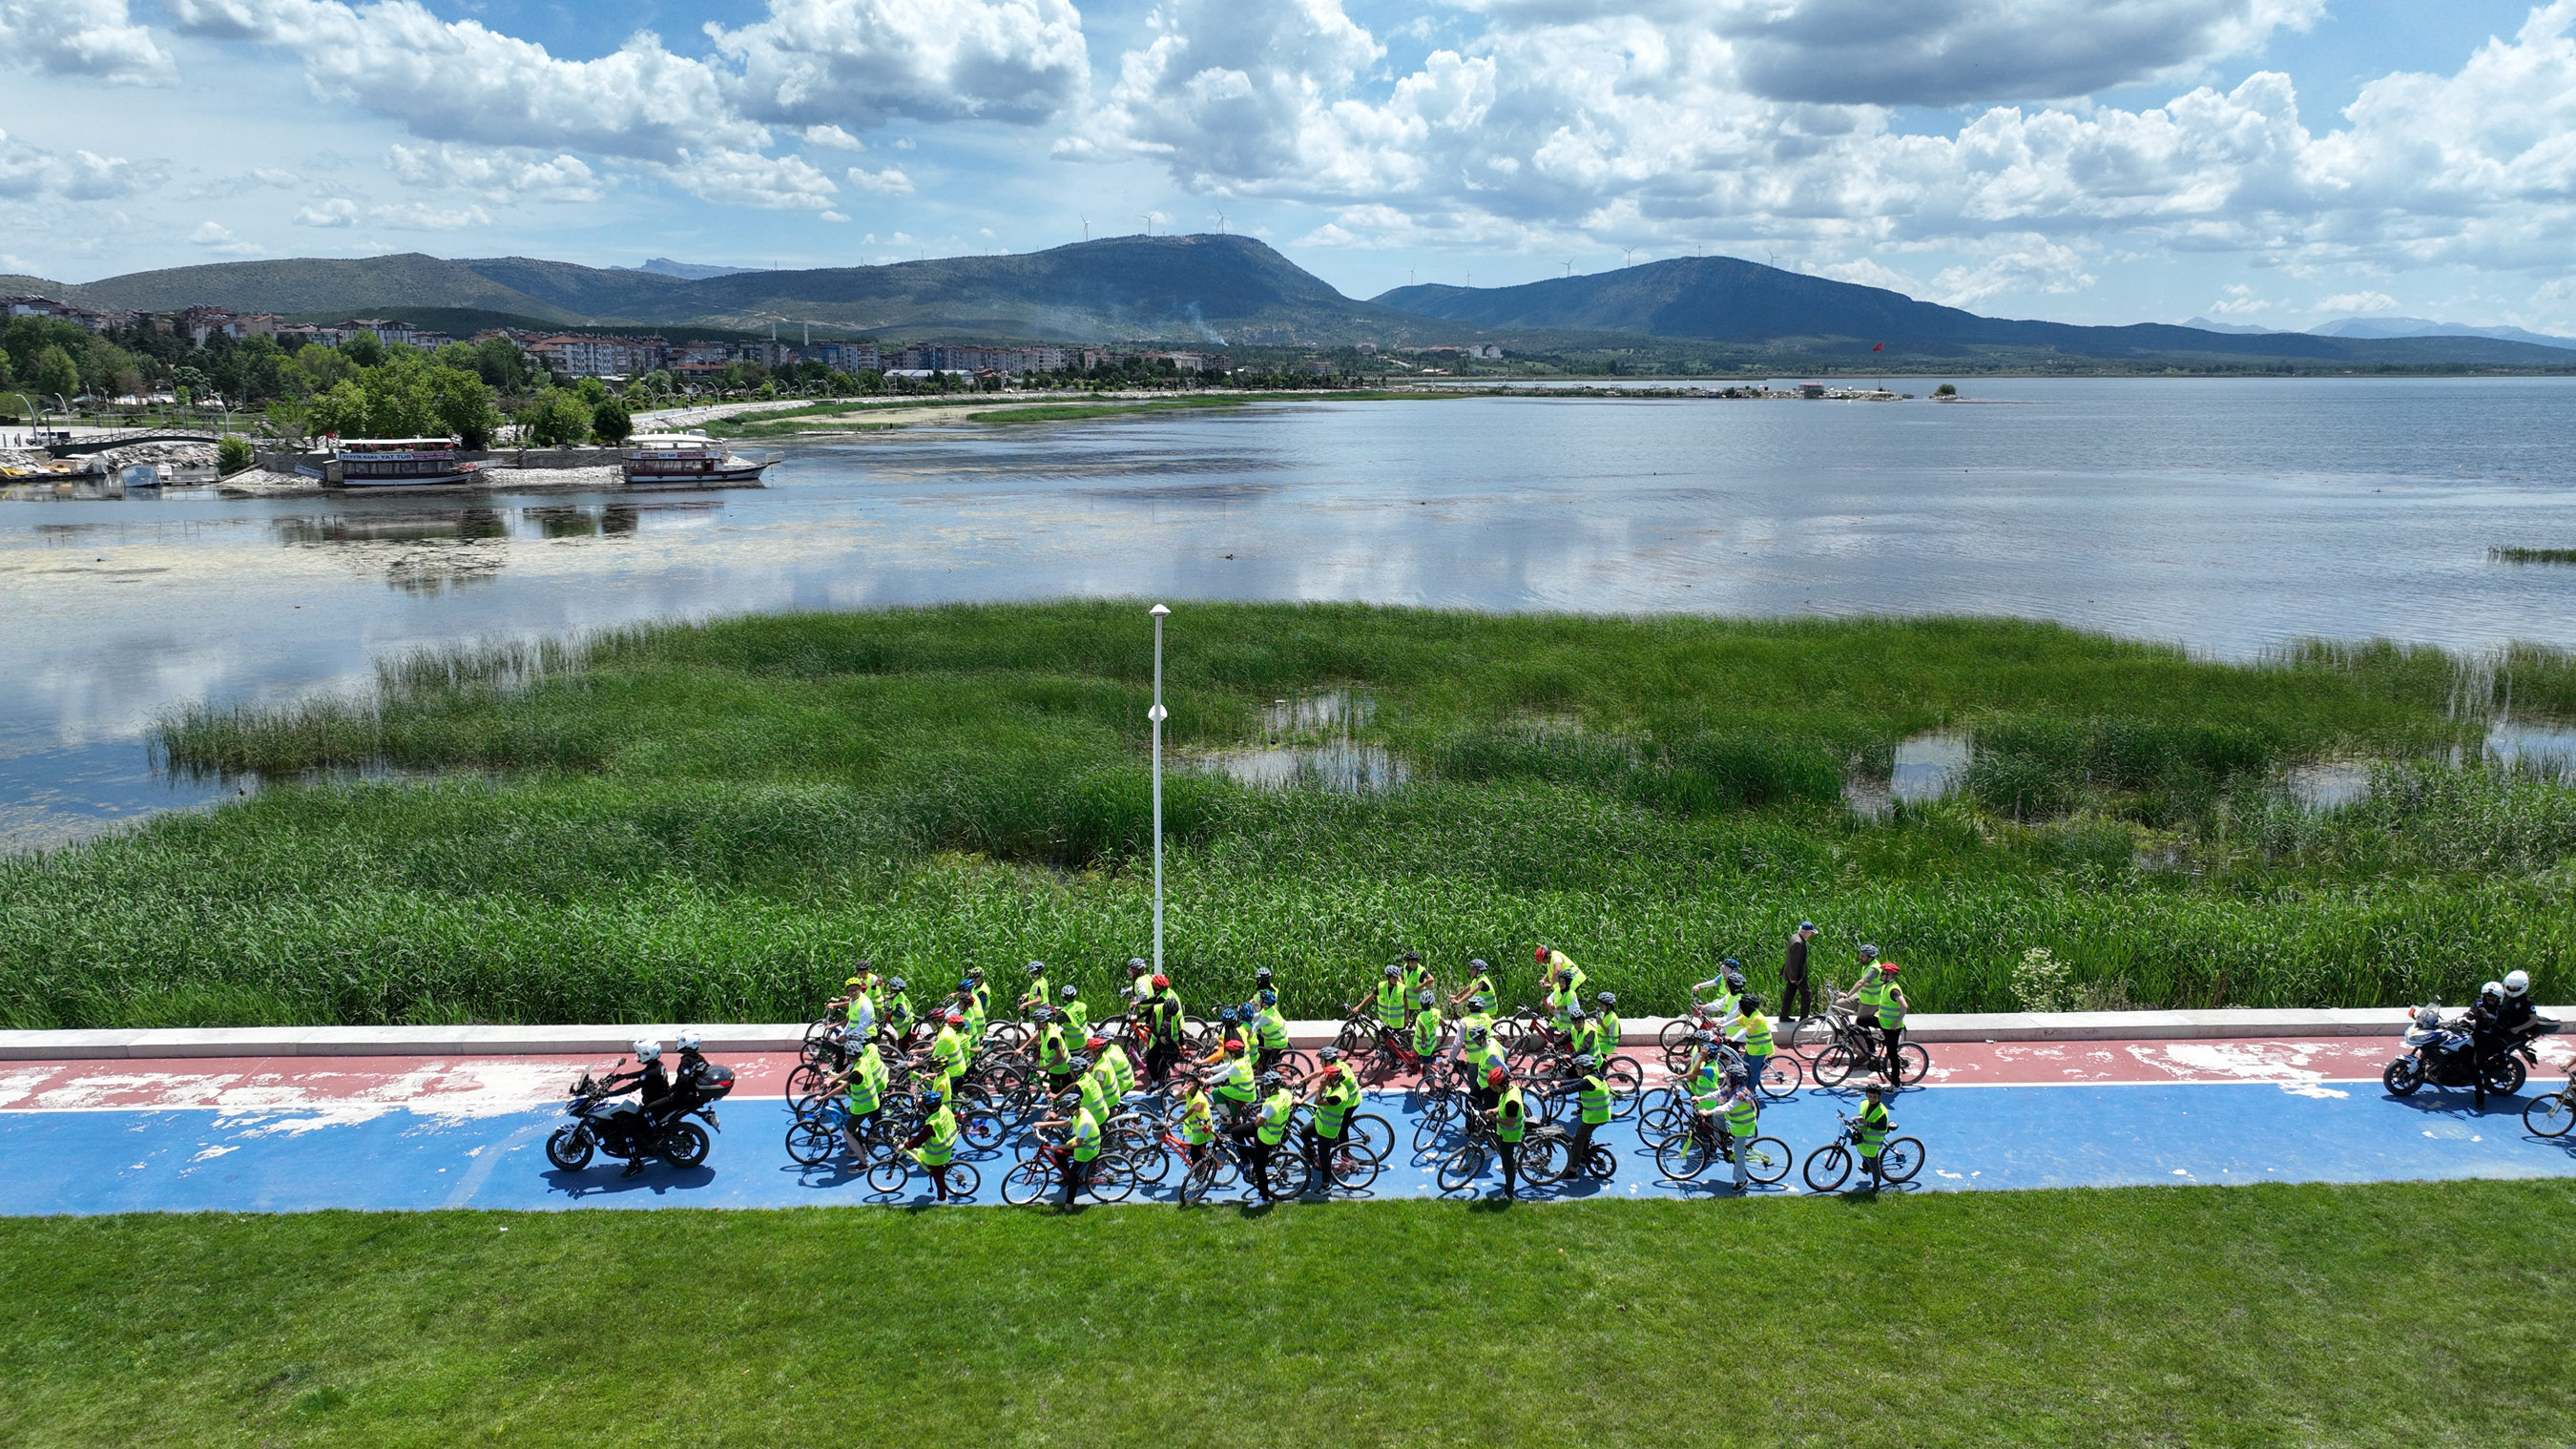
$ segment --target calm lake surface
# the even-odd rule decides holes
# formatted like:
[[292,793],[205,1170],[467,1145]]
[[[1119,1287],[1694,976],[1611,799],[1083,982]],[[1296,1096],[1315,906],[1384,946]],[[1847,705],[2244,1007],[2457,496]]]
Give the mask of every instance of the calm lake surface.
[[1972,404],[1500,399],[1285,405],[1074,424],[883,433],[791,450],[767,489],[698,493],[231,500],[176,491],[161,499],[0,499],[0,847],[46,844],[235,788],[166,782],[152,772],[142,739],[156,713],[181,702],[263,700],[367,683],[375,656],[410,646],[765,610],[1088,595],[1361,600],[1488,609],[1808,614],[1963,612],[2040,617],[2240,658],[2294,636],[2387,637],[2473,648],[2521,638],[2576,647],[2576,569],[2491,563],[2491,545],[2576,546],[2576,379],[2351,381],[1975,380]]

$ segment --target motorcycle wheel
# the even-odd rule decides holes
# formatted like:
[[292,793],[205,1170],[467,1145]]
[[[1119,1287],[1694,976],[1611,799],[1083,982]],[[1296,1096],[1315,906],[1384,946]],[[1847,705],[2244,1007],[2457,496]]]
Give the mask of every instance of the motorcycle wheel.
[[2511,1097],[2518,1094],[2527,1079],[2526,1068],[2520,1060],[2509,1053],[2500,1055],[2487,1072],[2487,1091],[2491,1094]]
[[705,1130],[694,1123],[682,1121],[674,1124],[663,1134],[658,1155],[673,1167],[687,1169],[698,1167],[704,1163],[711,1148],[711,1139]]
[[583,1170],[592,1160],[594,1149],[592,1138],[579,1124],[562,1127],[550,1136],[546,1145],[546,1156],[552,1165],[561,1171],[576,1172]]
[[2423,1085],[2423,1068],[2412,1055],[2394,1059],[2383,1071],[2383,1086],[2391,1095],[2399,1097],[2410,1096]]

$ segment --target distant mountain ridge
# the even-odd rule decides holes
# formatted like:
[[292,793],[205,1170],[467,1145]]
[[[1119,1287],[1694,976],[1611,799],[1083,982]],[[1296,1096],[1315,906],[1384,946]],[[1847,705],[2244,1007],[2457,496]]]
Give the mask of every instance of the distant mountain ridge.
[[2576,338],[2543,334],[2512,326],[2441,323],[2415,317],[2349,317],[2307,329],[2317,335],[2378,339],[2444,336],[2492,338],[2560,349],[2576,349]]
[[1484,290],[1428,284],[1390,290],[1372,300],[1382,305],[1490,329],[1541,328],[1632,333],[1753,343],[1788,339],[1841,340],[1860,352],[1879,344],[1911,356],[1962,355],[1981,347],[2027,348],[2108,359],[2139,359],[2160,355],[2276,358],[2321,362],[2558,366],[2567,361],[2531,344],[2482,338],[2351,339],[2299,333],[2238,334],[2154,323],[2112,327],[1992,318],[1911,298],[1894,291],[1790,272],[1731,257],[1673,258],[1605,272]]
[[1637,338],[1684,339],[1707,366],[1865,367],[1872,363],[2029,365],[2055,357],[2114,361],[2126,367],[2369,366],[2564,368],[2576,364],[2561,339],[2542,343],[2470,333],[2380,338],[2146,324],[2110,327],[1992,318],[1878,289],[1722,257],[1674,259],[1596,274],[1484,290],[1424,284],[1355,301],[1253,237],[1201,234],[1104,238],[1032,253],[795,270],[725,269],[655,258],[640,268],[600,268],[536,258],[442,259],[416,253],[368,258],[232,262],[136,273],[82,285],[0,277],[0,288],[39,292],[91,307],[167,311],[200,304],[294,316],[442,313],[526,319],[542,325],[763,331],[802,328],[899,337],[1109,342],[1188,339],[1215,345],[1451,344],[1498,340],[1526,351],[1634,352]]

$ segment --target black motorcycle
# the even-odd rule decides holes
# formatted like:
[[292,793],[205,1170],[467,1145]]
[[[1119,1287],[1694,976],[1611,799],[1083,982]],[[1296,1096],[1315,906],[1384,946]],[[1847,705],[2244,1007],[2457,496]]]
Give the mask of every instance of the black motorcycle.
[[[680,1169],[701,1166],[712,1147],[707,1128],[720,1130],[714,1105],[732,1091],[736,1076],[731,1068],[703,1062],[674,1079],[672,1093],[647,1112],[638,1101],[624,1099],[632,1087],[612,1089],[585,1073],[572,1088],[567,1110],[575,1120],[552,1134],[545,1147],[549,1162],[562,1171],[577,1172],[589,1165],[595,1150],[632,1162],[655,1156]],[[686,1119],[693,1116],[704,1119],[706,1128]]]
[[[2402,1038],[2407,1051],[2390,1062],[2383,1072],[2383,1085],[2392,1096],[2407,1097],[2426,1084],[2445,1089],[2475,1089],[2478,1085],[2477,1051],[2463,1021],[2410,1028]],[[2497,1051],[2483,1066],[2485,1092],[2510,1097],[2519,1092],[2537,1058],[2527,1041]]]

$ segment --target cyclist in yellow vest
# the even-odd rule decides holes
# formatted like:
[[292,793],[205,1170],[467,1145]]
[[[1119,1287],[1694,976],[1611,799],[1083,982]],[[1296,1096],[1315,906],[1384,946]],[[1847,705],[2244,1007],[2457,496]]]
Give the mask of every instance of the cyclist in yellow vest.
[[1047,1075],[1049,1097],[1058,1096],[1073,1086],[1076,1069],[1073,1064],[1075,1054],[1068,1039],[1065,1021],[1050,1005],[1035,1008],[1039,1025],[1036,1057],[1039,1067]]
[[842,1126],[844,1139],[853,1156],[864,1162],[870,1153],[867,1144],[881,1110],[883,1093],[889,1081],[889,1074],[882,1058],[871,1043],[860,1047],[850,1066],[835,1078],[843,1095],[844,1120]]
[[1450,996],[1449,1004],[1453,1009],[1476,997],[1492,998],[1497,994],[1490,966],[1482,958],[1472,958],[1467,965],[1468,979],[1459,991]]
[[1312,1182],[1318,1191],[1330,1192],[1330,1160],[1343,1139],[1350,1116],[1355,1112],[1361,1096],[1353,1073],[1342,1064],[1339,1050],[1328,1045],[1319,1052],[1320,1069],[1311,1082],[1311,1117],[1306,1142]]
[[1616,996],[1606,991],[1596,994],[1593,1016],[1597,1026],[1597,1041],[1596,1054],[1607,1060],[1618,1052],[1622,1044],[1623,1025],[1616,1011]]
[[1575,1058],[1573,1065],[1578,1074],[1577,1101],[1580,1114],[1571,1149],[1568,1176],[1579,1179],[1591,1176],[1591,1150],[1595,1131],[1611,1119],[1611,1095],[1601,1074],[1602,1066],[1598,1058],[1586,1055]]
[[1731,1079],[1722,1102],[1721,1145],[1733,1167],[1734,1185],[1739,1192],[1747,1190],[1749,1183],[1748,1149],[1758,1133],[1758,1094],[1749,1080]]
[[1883,1041],[1887,1078],[1891,1087],[1901,1085],[1901,1061],[1899,1055],[1909,1003],[1896,978],[1901,968],[1894,961],[1881,961],[1880,966],[1881,987],[1878,994],[1876,1022]]
[[1402,953],[1400,961],[1400,980],[1408,1000],[1415,998],[1425,986],[1431,983],[1431,975],[1418,951],[1409,950]]
[[1496,1097],[1493,1119],[1506,1200],[1517,1200],[1518,1156],[1527,1127],[1527,1109],[1520,1086],[1509,1081],[1507,1070],[1498,1066],[1487,1071],[1486,1084]]
[[1033,1015],[1033,1008],[1047,1007],[1050,1003],[1050,990],[1044,962],[1032,960],[1025,967],[1030,984],[1019,1000],[1018,1008],[1024,1017]]
[[[1470,1032],[1476,1033],[1480,1040],[1490,1036],[1495,1019],[1492,1009],[1492,999],[1488,994],[1470,998],[1465,1012],[1455,1020],[1456,1032],[1450,1048],[1451,1059],[1467,1067],[1465,1048]],[[1466,1083],[1471,1086],[1482,1077],[1480,1068]]]
[[1205,1155],[1207,1148],[1215,1142],[1216,1129],[1212,1103],[1205,1086],[1192,1082],[1184,1099],[1181,1127],[1187,1163],[1194,1167]]
[[1481,1110],[1493,1111],[1498,1101],[1497,1089],[1493,1084],[1492,1073],[1502,1070],[1508,1076],[1506,1054],[1487,1027],[1469,1025],[1462,1033],[1461,1059],[1471,1071],[1470,1082],[1479,1083],[1474,1092],[1476,1103]]
[[1256,1053],[1256,1066],[1261,1070],[1273,1070],[1290,1047],[1287,1020],[1277,1006],[1277,993],[1269,988],[1263,988],[1257,993],[1254,1004],[1255,1010],[1249,1029]]
[[1409,1009],[1407,996],[1402,981],[1402,968],[1391,964],[1384,968],[1383,976],[1375,994],[1375,1018],[1388,1032],[1400,1037],[1408,1022]]
[[1088,1008],[1079,998],[1079,990],[1075,985],[1068,983],[1061,988],[1059,994],[1059,1010],[1075,1029],[1088,1031]]
[[921,1105],[925,1115],[921,1125],[905,1145],[932,1179],[936,1202],[947,1202],[950,1196],[947,1180],[948,1168],[953,1159],[958,1136],[958,1127],[952,1110],[943,1094],[934,1089],[922,1094]]
[[1061,1147],[1066,1150],[1063,1161],[1064,1207],[1070,1209],[1077,1193],[1087,1187],[1093,1166],[1101,1150],[1103,1119],[1094,1112],[1087,1093],[1066,1115],[1048,1117],[1035,1124],[1037,1130],[1058,1127],[1067,1128]]
[[1254,1121],[1252,1137],[1246,1141],[1249,1173],[1261,1199],[1266,1202],[1274,1199],[1269,1182],[1269,1169],[1274,1154],[1284,1140],[1298,1104],[1295,1094],[1287,1088],[1277,1073],[1264,1073],[1258,1078],[1257,1087],[1263,1095]]
[[1417,993],[1416,1000],[1418,1007],[1412,1022],[1412,1046],[1426,1073],[1440,1052],[1444,1036],[1444,1018],[1437,1005],[1436,990],[1426,987]]
[[1217,1107],[1225,1113],[1230,1124],[1238,1122],[1258,1101],[1257,1072],[1240,1038],[1228,1037],[1222,1046],[1223,1061],[1208,1085],[1214,1089]]
[[1763,999],[1757,994],[1748,993],[1741,998],[1738,1028],[1727,1039],[1743,1053],[1746,1065],[1747,1088],[1759,1093],[1777,1049],[1772,1023],[1763,1012]]
[[1873,1081],[1865,1086],[1865,1102],[1854,1124],[1853,1135],[1873,1190],[1882,1185],[1882,1155],[1888,1134],[1895,1125],[1883,1101],[1883,1087]]
[[952,1009],[947,1015],[928,1052],[941,1091],[947,1099],[954,1102],[964,1076],[971,1065],[972,1050],[964,1033],[966,1018],[963,1012]]
[[1578,993],[1587,976],[1571,958],[1549,946],[1542,945],[1536,948],[1536,963],[1541,970],[1543,982],[1563,986]]

